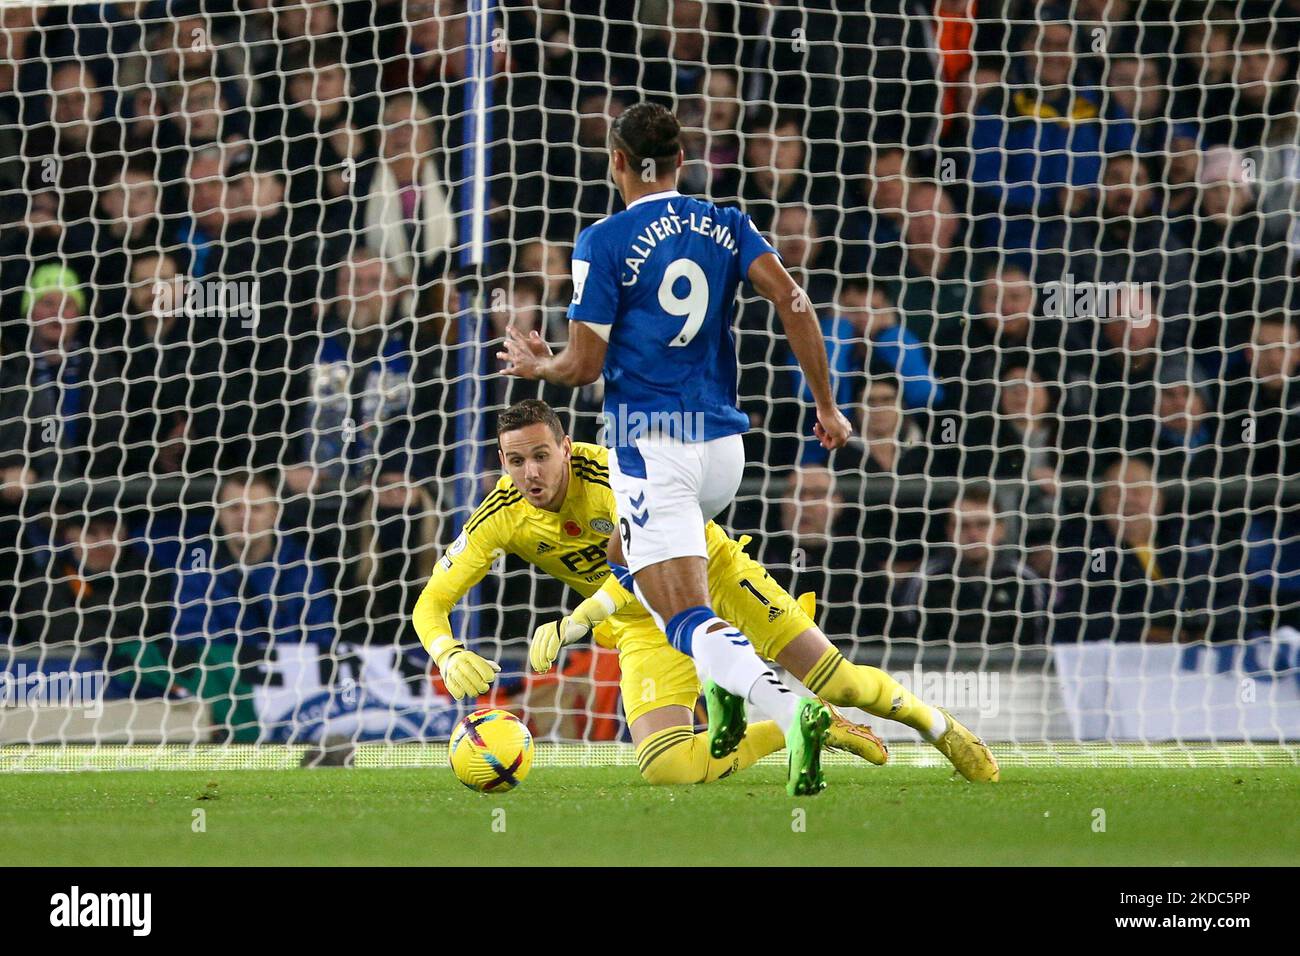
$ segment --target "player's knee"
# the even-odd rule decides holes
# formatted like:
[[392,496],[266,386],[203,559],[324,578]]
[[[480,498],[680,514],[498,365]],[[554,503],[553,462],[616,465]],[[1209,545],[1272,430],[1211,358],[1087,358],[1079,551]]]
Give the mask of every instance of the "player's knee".
[[686,761],[660,760],[648,766],[641,768],[641,777],[649,784],[657,786],[687,785],[701,782],[698,774]]
[[696,756],[697,740],[688,728],[675,728],[645,740],[638,751],[638,765],[642,778],[648,783],[654,785],[683,785],[701,782],[704,776],[697,764]]

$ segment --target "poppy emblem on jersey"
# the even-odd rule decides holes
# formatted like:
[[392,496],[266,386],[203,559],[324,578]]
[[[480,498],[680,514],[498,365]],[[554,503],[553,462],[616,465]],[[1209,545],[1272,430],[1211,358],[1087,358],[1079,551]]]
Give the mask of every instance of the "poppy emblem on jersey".
[[596,518],[589,523],[592,530],[599,534],[605,535],[609,535],[613,533],[615,529],[614,523],[605,518]]
[[572,537],[577,537],[581,536],[582,532],[581,526],[575,521],[569,520],[564,523],[563,528],[566,534]]

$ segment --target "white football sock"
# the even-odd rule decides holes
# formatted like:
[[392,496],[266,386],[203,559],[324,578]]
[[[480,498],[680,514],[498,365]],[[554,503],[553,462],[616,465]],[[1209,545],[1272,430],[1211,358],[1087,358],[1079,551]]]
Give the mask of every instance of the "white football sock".
[[798,704],[798,697],[790,691],[758,655],[747,638],[731,626],[714,617],[698,625],[692,635],[692,653],[700,670],[723,689],[746,700],[780,725],[787,732],[793,724]]
[[934,707],[927,707],[929,714],[929,720],[930,726],[928,732],[920,732],[926,741],[932,744],[940,738],[947,730],[947,721],[939,710]]

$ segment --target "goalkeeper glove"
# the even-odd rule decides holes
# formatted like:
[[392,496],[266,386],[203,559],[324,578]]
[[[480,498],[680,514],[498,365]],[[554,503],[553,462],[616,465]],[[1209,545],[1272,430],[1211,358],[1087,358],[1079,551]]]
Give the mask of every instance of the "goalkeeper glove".
[[486,692],[495,676],[500,670],[500,665],[494,661],[490,661],[467,649],[449,636],[443,636],[433,643],[433,656],[448,692],[457,700],[467,697],[476,697]]
[[561,648],[590,637],[594,629],[617,609],[604,593],[599,592],[584,601],[571,614],[557,621],[547,622],[536,629],[530,644],[529,655],[530,664],[537,673],[546,673],[558,658]]

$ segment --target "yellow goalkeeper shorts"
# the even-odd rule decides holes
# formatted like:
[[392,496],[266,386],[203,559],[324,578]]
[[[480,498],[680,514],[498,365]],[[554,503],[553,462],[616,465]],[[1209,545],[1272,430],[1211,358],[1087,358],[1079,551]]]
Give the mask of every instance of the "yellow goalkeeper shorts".
[[[716,534],[709,533],[709,583],[713,607],[718,616],[736,625],[747,636],[761,656],[772,661],[799,634],[815,625],[811,617],[743,550],[746,538],[734,542],[718,529]],[[629,725],[653,710],[670,705],[693,708],[701,690],[693,660],[668,644],[666,636],[640,605],[631,605],[610,621],[612,642],[618,648],[621,673],[620,686],[625,714]]]

